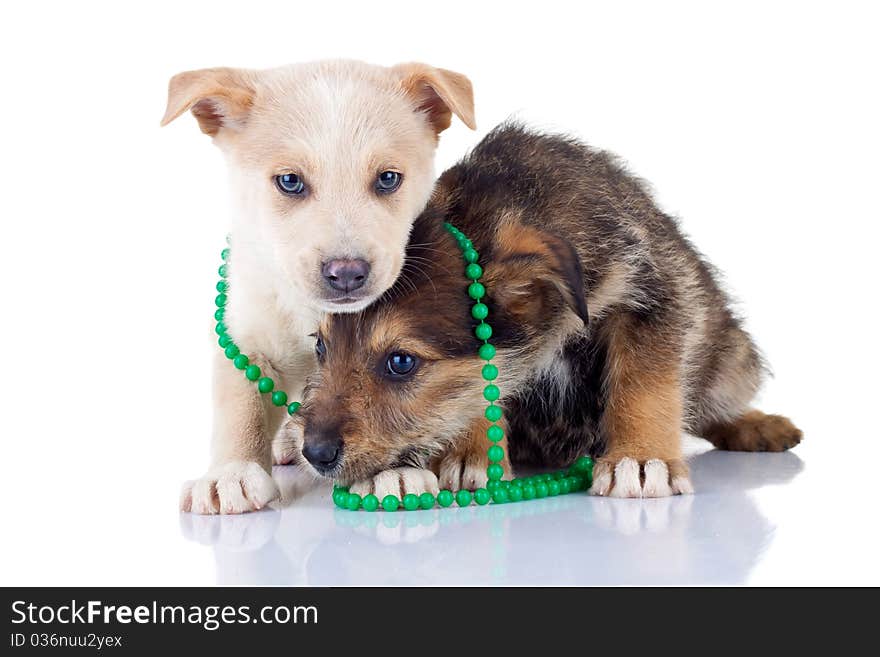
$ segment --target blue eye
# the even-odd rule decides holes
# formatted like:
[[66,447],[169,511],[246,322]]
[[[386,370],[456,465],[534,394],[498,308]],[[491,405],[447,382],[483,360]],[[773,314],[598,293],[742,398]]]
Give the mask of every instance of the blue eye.
[[417,363],[416,357],[405,353],[392,353],[388,358],[386,362],[386,370],[389,375],[397,377],[405,376],[413,372]]
[[399,172],[389,170],[379,174],[376,181],[376,190],[378,193],[387,194],[396,191],[399,187],[402,181],[402,176]]
[[321,336],[316,337],[315,351],[318,359],[321,360],[326,356],[326,346]]
[[306,188],[304,183],[299,175],[291,173],[275,176],[275,183],[279,190],[284,194],[294,196],[303,194]]

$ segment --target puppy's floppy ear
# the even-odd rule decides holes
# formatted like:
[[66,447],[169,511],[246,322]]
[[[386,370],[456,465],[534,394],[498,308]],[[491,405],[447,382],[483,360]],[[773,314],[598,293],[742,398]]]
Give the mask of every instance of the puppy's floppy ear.
[[486,271],[486,281],[489,294],[502,309],[516,321],[534,327],[545,326],[552,314],[565,307],[570,308],[586,325],[589,321],[582,265],[574,247],[561,237],[515,221],[505,221],[499,227],[495,237],[494,255]]
[[211,68],[180,73],[171,78],[169,85],[167,109],[160,125],[164,126],[188,110],[195,116],[203,133],[214,136],[223,128],[239,129],[246,120],[252,106],[255,91],[251,83],[251,74],[243,70],[228,68]]
[[470,129],[476,129],[474,110],[473,90],[470,80],[462,74],[444,69],[436,68],[420,63],[408,63],[395,66],[392,70],[401,76],[401,84],[404,90],[415,102],[418,109],[425,112],[437,134],[449,127],[453,112]]

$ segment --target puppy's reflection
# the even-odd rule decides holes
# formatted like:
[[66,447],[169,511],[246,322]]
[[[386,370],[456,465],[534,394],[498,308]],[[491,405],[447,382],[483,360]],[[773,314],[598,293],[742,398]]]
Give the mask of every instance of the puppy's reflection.
[[748,494],[751,489],[790,482],[804,467],[795,453],[751,454],[708,451],[690,459],[697,495],[659,499],[631,500],[596,498],[578,494],[508,505],[394,513],[329,511],[326,486],[318,490],[292,474],[281,484],[287,501],[297,499],[291,508],[236,517],[183,516],[184,534],[196,541],[214,544],[220,584],[403,585],[460,585],[509,584],[540,585],[615,584],[741,584],[772,539],[774,526],[762,515]]

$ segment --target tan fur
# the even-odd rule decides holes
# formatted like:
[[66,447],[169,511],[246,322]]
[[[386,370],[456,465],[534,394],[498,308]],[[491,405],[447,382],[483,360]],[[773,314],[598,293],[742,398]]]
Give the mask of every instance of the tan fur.
[[[231,189],[232,250],[229,263],[229,295],[224,322],[241,351],[253,357],[294,400],[300,397],[306,377],[315,367],[313,334],[324,312],[358,312],[384,293],[399,276],[412,223],[427,203],[435,180],[433,162],[439,132],[448,127],[453,113],[471,127],[475,124],[471,84],[460,74],[416,63],[387,68],[351,61],[324,61],[265,70],[216,68],[185,72],[171,78],[163,126],[189,110],[226,157]],[[215,365],[214,459],[204,478],[186,485],[181,504],[186,511],[230,513],[262,507],[274,484],[269,476],[272,460],[271,439],[286,413],[258,398],[253,385],[221,355]],[[322,263],[335,259],[364,259],[371,267],[366,284],[347,300],[333,296],[322,274]],[[306,182],[308,193],[293,197],[279,192],[274,177],[291,172]],[[401,187],[392,194],[377,194],[374,183],[378,174],[391,169],[403,175]],[[275,453],[282,460],[290,460],[290,450],[284,447]],[[254,491],[254,500],[236,493],[237,489]]]
[[751,410],[733,421],[712,423],[703,430],[701,435],[721,449],[736,451],[759,451],[780,452],[792,448],[800,442],[803,434],[788,418],[780,415],[766,414],[757,410]]
[[[676,362],[672,358],[664,357],[663,345],[640,345],[633,335],[627,319],[624,317],[609,327],[608,366],[605,383],[607,398],[607,406],[602,419],[604,432],[607,438],[607,450],[600,460],[596,478],[601,481],[591,489],[593,494],[627,497],[642,496],[638,468],[651,461],[657,470],[660,463],[669,472],[669,463],[673,463],[678,475],[682,473],[681,435],[683,430],[681,384]],[[621,481],[617,468],[622,461],[635,464],[637,489],[632,491],[633,481]],[[666,491],[663,484],[651,481],[651,497]]]

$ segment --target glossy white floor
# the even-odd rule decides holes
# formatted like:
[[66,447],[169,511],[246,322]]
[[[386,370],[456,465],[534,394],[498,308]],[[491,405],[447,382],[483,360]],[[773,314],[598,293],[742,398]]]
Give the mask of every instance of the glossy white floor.
[[655,500],[618,500],[594,498],[580,494],[510,505],[407,513],[357,513],[335,510],[328,500],[326,487],[303,493],[300,478],[290,472],[276,471],[288,494],[299,498],[284,511],[236,517],[181,516],[181,536],[198,544],[216,568],[216,581],[223,584],[400,585],[454,585],[521,584],[527,585],[811,583],[880,581],[870,550],[877,550],[876,535],[872,533],[869,543],[859,543],[859,528],[834,518],[834,504],[798,454],[734,454],[711,450],[696,454],[691,462],[698,495]]
[[[275,468],[286,499],[281,509],[240,516],[210,517],[174,513],[171,496],[163,493],[161,509],[137,495],[147,478],[134,469],[115,478],[131,485],[98,507],[87,503],[74,492],[51,509],[28,500],[46,500],[48,489],[25,491],[13,503],[0,570],[3,584],[175,585],[180,584],[406,585],[771,584],[879,584],[877,518],[869,479],[840,477],[832,487],[826,475],[829,467],[815,441],[783,454],[741,454],[707,450],[707,444],[692,439],[692,469],[697,495],[655,500],[612,500],[577,494],[517,504],[388,514],[338,511],[332,506],[326,486],[316,486],[292,468]],[[4,477],[22,480],[19,474],[7,471]]]

